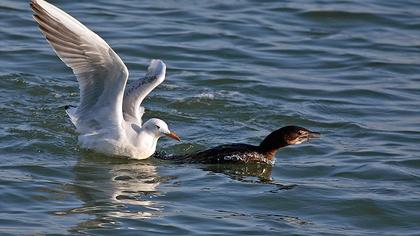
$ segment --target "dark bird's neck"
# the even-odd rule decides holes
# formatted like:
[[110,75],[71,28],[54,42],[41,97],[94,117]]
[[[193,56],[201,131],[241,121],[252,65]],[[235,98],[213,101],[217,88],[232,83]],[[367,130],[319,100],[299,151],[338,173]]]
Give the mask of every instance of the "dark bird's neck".
[[277,150],[284,147],[288,145],[288,144],[285,140],[285,134],[280,130],[276,130],[270,134],[262,141],[258,147],[260,152],[266,155],[267,159],[271,161],[273,160],[276,154]]

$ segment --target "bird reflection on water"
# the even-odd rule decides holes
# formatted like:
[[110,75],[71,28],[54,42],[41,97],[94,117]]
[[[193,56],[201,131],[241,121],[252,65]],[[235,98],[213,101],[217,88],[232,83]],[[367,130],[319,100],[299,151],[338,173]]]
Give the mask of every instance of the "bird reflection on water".
[[157,173],[157,167],[151,161],[134,161],[126,159],[112,158],[85,151],[75,167],[74,168],[74,182],[70,188],[82,202],[81,206],[69,209],[59,212],[55,212],[56,215],[80,214],[82,218],[87,218],[73,227],[72,232],[80,232],[89,229],[100,228],[118,224],[118,218],[131,219],[146,219],[158,216],[163,212],[163,205],[154,199],[163,194],[158,190],[158,186],[167,179],[159,177]]
[[[290,189],[298,185],[293,184],[282,184],[272,179],[272,170],[273,166],[268,164],[262,163],[236,163],[232,164],[188,164],[197,167],[205,171],[224,174],[232,179],[243,182],[250,182],[264,184],[270,184],[276,186],[276,190],[272,190],[274,191]],[[165,159],[168,154],[162,151],[158,151],[153,155],[153,159],[156,158],[160,161]],[[162,161],[174,164],[176,164],[169,160],[167,161]]]
[[[172,185],[176,177],[170,176],[159,176],[158,167],[162,165],[177,165],[168,161],[158,160],[153,158],[149,160],[137,161],[121,158],[111,158],[87,151],[83,151],[82,156],[74,168],[74,182],[67,189],[73,192],[76,197],[82,202],[81,206],[74,207],[58,212],[53,213],[57,215],[80,215],[80,221],[72,228],[71,232],[82,232],[90,229],[111,227],[120,224],[119,219],[126,219],[141,220],[153,218],[165,214],[165,202],[159,199],[166,193],[158,188],[163,184],[168,184]],[[215,173],[221,173],[232,179],[242,182],[273,185],[275,187],[269,192],[291,189],[296,185],[286,185],[278,183],[272,179],[271,175],[272,171],[272,166],[268,165],[254,165],[250,164],[236,165],[204,165],[188,164],[190,168],[196,168]]]
[[280,190],[286,190],[291,189],[297,186],[296,184],[287,184],[279,183],[272,178],[272,166],[265,164],[215,164],[211,165],[203,165],[201,168],[206,171],[212,171],[210,172],[220,173],[224,174],[228,176],[232,179],[243,182],[265,184],[269,184],[275,186],[275,189],[269,191],[272,192],[276,192]]

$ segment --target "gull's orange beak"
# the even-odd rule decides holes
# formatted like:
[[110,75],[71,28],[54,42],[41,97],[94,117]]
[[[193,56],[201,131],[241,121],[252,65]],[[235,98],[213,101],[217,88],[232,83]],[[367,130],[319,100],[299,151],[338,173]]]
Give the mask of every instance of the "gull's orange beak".
[[173,132],[168,133],[170,134],[165,134],[166,136],[176,140],[179,141],[181,141],[180,137],[175,133]]

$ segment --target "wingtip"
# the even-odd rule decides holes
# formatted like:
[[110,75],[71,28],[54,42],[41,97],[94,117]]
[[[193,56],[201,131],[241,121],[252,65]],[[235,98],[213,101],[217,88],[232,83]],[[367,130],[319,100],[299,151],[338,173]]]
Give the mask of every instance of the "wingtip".
[[162,60],[158,59],[152,59],[149,64],[149,68],[153,69],[156,68],[161,67],[165,69],[166,69],[166,65]]
[[37,4],[36,0],[31,0],[29,4],[32,10],[35,11],[36,10],[36,6]]
[[30,0],[31,5],[33,3],[34,4],[38,4],[43,2],[47,2],[44,0]]
[[31,0],[30,2],[30,6],[33,11],[35,14],[39,14],[41,12],[45,11],[45,8],[49,8],[47,7],[52,6],[51,4],[43,0]]
[[41,0],[31,0],[30,2],[30,6],[35,15],[39,14],[42,10],[42,8],[39,1],[43,1]]
[[39,0],[31,0],[29,4],[30,4],[31,8],[34,9],[35,5],[39,5],[39,1],[38,3]]
[[152,74],[158,76],[162,75],[163,76],[165,75],[166,71],[166,67],[165,63],[161,60],[157,59],[152,59],[148,67],[148,74]]

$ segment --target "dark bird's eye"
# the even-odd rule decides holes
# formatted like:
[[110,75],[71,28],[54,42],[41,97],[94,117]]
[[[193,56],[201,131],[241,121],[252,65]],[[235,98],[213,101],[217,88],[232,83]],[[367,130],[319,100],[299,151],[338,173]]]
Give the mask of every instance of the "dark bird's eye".
[[156,125],[157,128],[160,129],[160,126]]

